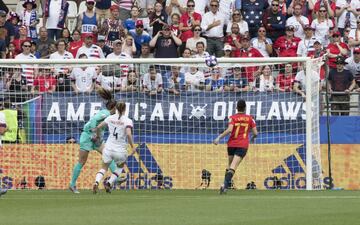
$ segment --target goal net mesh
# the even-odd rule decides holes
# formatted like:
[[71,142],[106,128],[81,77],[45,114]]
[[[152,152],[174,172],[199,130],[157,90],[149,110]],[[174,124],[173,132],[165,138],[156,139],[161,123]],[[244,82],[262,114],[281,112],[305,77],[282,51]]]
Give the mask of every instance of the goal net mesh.
[[[322,189],[322,172],[319,139],[319,78],[321,62],[311,61],[311,73],[305,76],[311,76],[311,99],[306,99],[292,90],[296,77],[305,77],[304,64],[299,62],[245,63],[240,60],[236,63],[220,63],[215,67],[211,68],[202,63],[183,63],[180,58],[177,64],[161,64],[161,59],[156,65],[147,63],[125,64],[101,64],[91,63],[87,65],[69,64],[65,65],[39,64],[14,65],[0,64],[2,81],[1,102],[9,131],[2,136],[3,147],[0,151],[0,181],[2,186],[13,189],[24,188],[37,189],[42,176],[48,189],[64,189],[68,188],[74,166],[77,161],[81,134],[84,124],[103,107],[105,102],[97,95],[95,90],[101,87],[112,91],[116,100],[127,102],[126,114],[135,122],[133,131],[137,150],[135,155],[128,157],[122,176],[128,180],[115,188],[120,189],[187,189],[202,188],[217,189],[223,181],[225,170],[228,166],[226,138],[217,146],[212,144],[213,139],[228,126],[228,117],[236,112],[236,103],[240,98],[247,101],[247,112],[255,119],[259,133],[255,143],[250,145],[247,154],[234,175],[232,188],[237,189],[253,188],[255,183],[257,189],[306,189],[306,167],[312,166],[312,189]],[[96,173],[101,166],[101,155],[97,152],[92,150],[76,184],[79,189],[90,189],[94,181]],[[306,165],[307,140],[311,140],[312,165]],[[306,121],[310,121],[311,133],[306,128]],[[300,83],[299,87],[305,92],[305,83]],[[311,109],[307,109],[306,101],[311,101]]]

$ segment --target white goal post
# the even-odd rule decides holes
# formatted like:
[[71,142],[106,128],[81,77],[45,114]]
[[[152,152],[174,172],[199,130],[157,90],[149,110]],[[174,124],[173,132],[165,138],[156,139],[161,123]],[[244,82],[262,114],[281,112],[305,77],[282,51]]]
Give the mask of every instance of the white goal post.
[[[141,187],[156,189],[154,182],[159,175],[154,168],[161,168],[162,176],[167,177],[168,187],[181,188],[195,187],[200,183],[201,170],[211,168],[212,178],[211,188],[217,188],[222,181],[227,161],[224,141],[219,147],[211,146],[211,139],[218,131],[226,129],[227,116],[235,112],[237,98],[244,97],[250,105],[249,111],[255,119],[259,118],[260,136],[254,146],[250,145],[248,154],[238,172],[240,177],[235,182],[240,188],[245,188],[248,182],[255,181],[260,188],[269,189],[295,189],[318,190],[323,188],[319,130],[320,89],[319,71],[322,61],[304,57],[291,57],[289,58],[218,58],[218,67],[223,70],[232,69],[236,67],[244,68],[270,65],[275,78],[282,71],[284,66],[289,63],[300,70],[304,65],[306,77],[306,97],[302,103],[299,95],[290,92],[284,93],[251,91],[228,94],[224,91],[183,92],[175,97],[168,92],[162,97],[138,94],[124,97],[121,90],[117,94],[126,102],[130,112],[129,117],[136,121],[134,131],[142,134],[137,136],[136,141],[139,146],[139,153],[128,166],[127,176],[139,185],[128,183],[127,190],[136,187],[140,189],[140,183],[145,182]],[[51,153],[61,141],[55,138],[74,136],[78,139],[82,123],[74,123],[73,118],[84,119],[80,112],[84,105],[94,100],[93,96],[81,95],[71,96],[80,103],[62,105],[61,98],[68,95],[56,95],[43,97],[48,105],[40,110],[50,110],[53,114],[48,112],[42,123],[42,134],[52,137],[42,137],[43,142],[39,143],[42,147],[51,146],[44,154],[48,154],[50,160],[55,160],[58,153]],[[1,75],[11,68],[19,68],[25,64],[39,68],[92,66],[107,65],[130,65],[137,69],[142,65],[158,65],[157,70],[162,75],[170,69],[165,66],[194,67],[205,72],[211,68],[205,66],[205,59],[196,58],[139,59],[87,59],[61,60],[38,59],[34,60],[0,60]],[[63,106],[72,106],[64,115],[72,125],[64,125],[64,134],[56,135],[52,129],[59,123],[56,113],[60,115]],[[0,177],[5,175],[15,177],[29,176],[29,173],[15,174],[23,171],[17,164],[15,170],[11,170],[10,160],[4,156],[1,160],[7,161],[6,169],[0,167],[3,172]],[[92,162],[88,172],[91,176],[96,173],[99,162]],[[70,171],[76,158],[77,147],[73,147],[74,154],[69,159]],[[63,181],[52,180],[52,188],[63,188]],[[5,144],[5,151],[15,145],[20,145],[29,150],[28,142],[21,144]],[[275,185],[275,175],[284,184],[279,187]],[[150,150],[151,156],[142,156],[140,152]],[[51,98],[58,103],[59,112],[56,111],[56,105],[51,105]],[[139,169],[129,169],[133,164],[139,164]],[[182,158],[178,161],[172,158],[172,154]],[[64,180],[68,172],[57,179]],[[93,104],[90,111],[99,105]],[[79,187],[88,188],[88,183]],[[5,98],[8,92],[0,94]],[[16,105],[23,105],[28,103],[21,102]],[[208,126],[203,129],[198,126]],[[299,173],[304,173],[305,179]],[[139,173],[135,177],[132,173]]]

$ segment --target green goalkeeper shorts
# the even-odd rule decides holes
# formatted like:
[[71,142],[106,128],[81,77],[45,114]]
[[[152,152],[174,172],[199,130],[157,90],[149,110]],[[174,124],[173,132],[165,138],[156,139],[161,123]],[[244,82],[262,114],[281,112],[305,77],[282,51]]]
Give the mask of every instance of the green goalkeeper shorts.
[[97,150],[100,148],[101,144],[100,142],[98,143],[93,142],[92,139],[93,134],[88,132],[82,132],[80,138],[80,150],[88,151]]

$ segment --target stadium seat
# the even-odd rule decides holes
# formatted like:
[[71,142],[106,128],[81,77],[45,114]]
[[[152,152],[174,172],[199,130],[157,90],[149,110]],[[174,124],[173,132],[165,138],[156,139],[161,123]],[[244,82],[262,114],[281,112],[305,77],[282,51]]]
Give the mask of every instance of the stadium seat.
[[84,12],[84,10],[85,12],[87,8],[86,5],[86,1],[82,1],[79,6],[78,13],[79,14]]
[[78,12],[78,10],[77,5],[75,1],[68,1],[69,5],[68,13],[67,18],[68,16],[68,22],[67,26],[70,31],[70,33],[72,33],[76,26],[76,20]]

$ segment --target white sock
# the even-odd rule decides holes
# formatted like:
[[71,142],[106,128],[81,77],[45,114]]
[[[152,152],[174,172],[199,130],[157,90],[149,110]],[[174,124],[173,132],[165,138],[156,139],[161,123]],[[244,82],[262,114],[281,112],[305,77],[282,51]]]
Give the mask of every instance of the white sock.
[[113,184],[117,178],[121,175],[123,168],[121,168],[117,167],[117,168],[111,176],[109,180],[107,181],[111,184],[109,185],[113,185]]
[[105,169],[101,169],[97,172],[96,176],[95,183],[99,184],[106,172],[106,170]]

